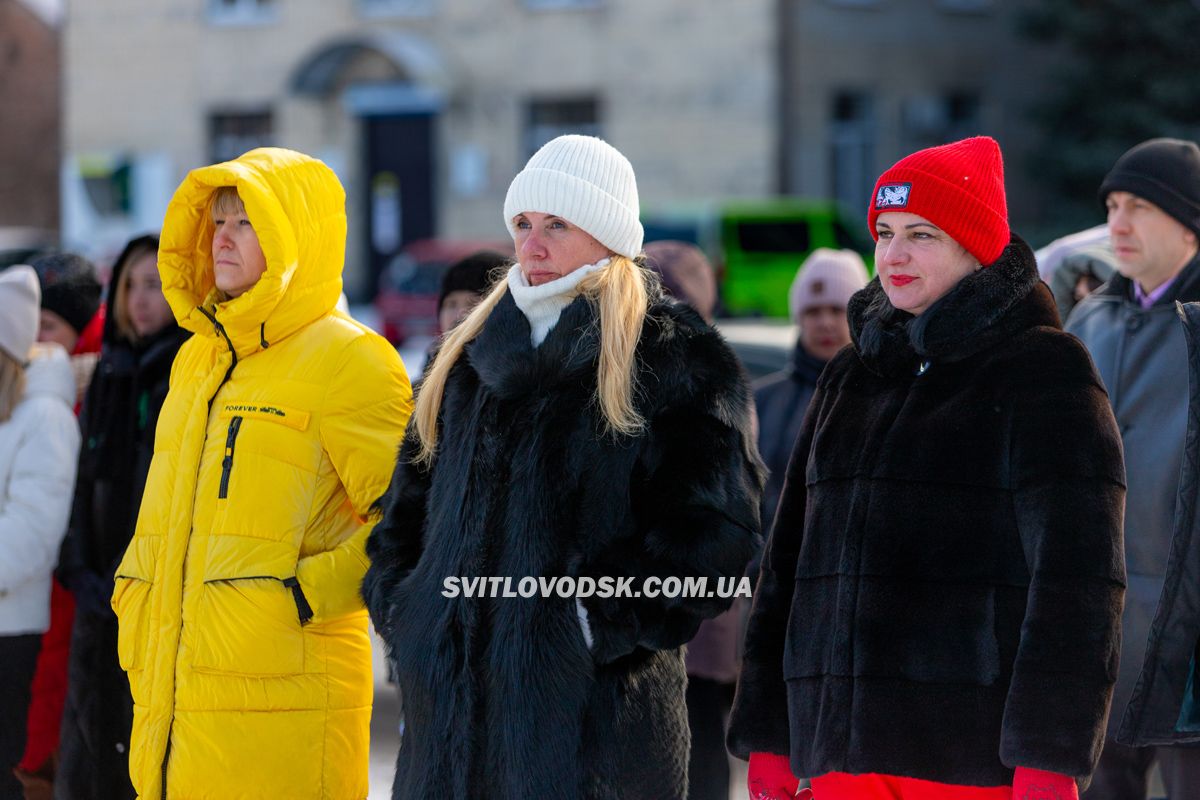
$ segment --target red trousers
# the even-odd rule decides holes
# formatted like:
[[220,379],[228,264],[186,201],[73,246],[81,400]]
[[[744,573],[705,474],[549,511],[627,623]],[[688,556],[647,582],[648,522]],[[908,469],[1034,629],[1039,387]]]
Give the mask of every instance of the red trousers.
[[814,800],[1013,800],[1012,786],[981,787],[953,785],[909,778],[875,774],[853,775],[841,773],[831,773],[818,777],[812,778],[810,782]]
[[67,687],[67,669],[75,606],[74,597],[54,579],[52,583],[51,602],[51,627],[43,636],[35,674],[32,685],[32,696],[28,713],[26,749],[19,766],[25,772],[37,772],[46,766],[52,754],[57,750]]

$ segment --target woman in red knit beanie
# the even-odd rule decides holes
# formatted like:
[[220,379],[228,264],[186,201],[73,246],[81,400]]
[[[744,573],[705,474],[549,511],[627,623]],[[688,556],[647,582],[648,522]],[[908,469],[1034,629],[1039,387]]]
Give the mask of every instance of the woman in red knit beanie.
[[809,778],[816,800],[879,798],[1073,800],[1089,780],[1101,747],[1116,669],[1124,580],[1121,536],[1124,481],[1119,435],[1099,377],[1081,343],[1062,332],[1055,305],[1026,244],[1008,230],[1001,151],[991,138],[978,137],[910,154],[878,178],[868,217],[876,248],[877,278],[852,298],[848,313],[853,343],[831,361],[821,377],[796,446],[759,576],[729,737],[732,752],[750,759],[750,796],[756,800],[796,796],[799,776]]

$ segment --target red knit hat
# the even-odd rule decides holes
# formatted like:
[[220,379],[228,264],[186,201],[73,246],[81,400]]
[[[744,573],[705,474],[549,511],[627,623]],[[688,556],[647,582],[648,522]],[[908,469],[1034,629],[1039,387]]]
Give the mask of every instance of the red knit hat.
[[985,266],[993,264],[1010,241],[1003,176],[1003,160],[997,141],[989,137],[979,136],[919,151],[902,159],[881,175],[876,184],[868,214],[868,224],[872,235],[877,241],[876,220],[879,214],[890,211],[910,212],[925,218],[943,230]]

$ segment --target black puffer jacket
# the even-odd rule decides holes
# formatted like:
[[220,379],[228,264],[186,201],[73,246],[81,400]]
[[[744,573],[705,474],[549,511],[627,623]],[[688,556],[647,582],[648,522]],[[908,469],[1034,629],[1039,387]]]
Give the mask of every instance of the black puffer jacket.
[[797,776],[816,776],[831,772],[881,773],[963,785],[1004,786],[1017,765],[1068,774],[1085,784],[1100,752],[1116,668],[1124,581],[1121,534],[1124,483],[1119,436],[1100,379],[1080,342],[1062,333],[1050,292],[1039,281],[1029,247],[1015,238],[995,264],[970,275],[917,318],[891,307],[877,279],[852,299],[849,314],[854,344],[832,360],[822,376],[789,475],[757,587],[730,734],[731,750],[745,758],[752,750],[788,754]]
[[649,425],[643,436],[608,437],[593,402],[598,341],[592,306],[577,297],[537,349],[533,349],[527,319],[506,294],[453,369],[441,405],[438,455],[430,471],[411,463],[415,448],[411,426],[384,502],[384,515],[366,547],[373,562],[364,582],[364,598],[395,659],[406,724],[393,790],[395,800],[422,800],[437,796],[515,800],[534,798],[684,798],[688,744],[682,645],[693,636],[701,620],[729,607],[730,599],[583,599],[594,643],[589,651],[572,597],[475,599],[442,595],[447,576],[509,576],[514,589],[522,576],[634,576],[637,590],[646,576],[739,577],[757,544],[761,469],[750,434],[750,394],[742,369],[720,336],[685,305],[653,305],[638,345],[639,408]]
[[[68,689],[60,740],[60,761],[56,781],[56,796],[73,800],[134,798],[127,762],[132,713],[128,681],[117,660],[117,620],[108,602],[113,590],[113,572],[131,539],[152,454],[157,417],[166,395],[173,358],[188,334],[171,321],[164,330],[135,345],[117,333],[114,292],[110,290],[102,353],[86,395],[80,420],[82,443],[71,521],[60,559],[59,576],[78,599],[71,644]],[[123,253],[116,263],[110,285],[116,287],[128,260]],[[142,240],[133,240],[126,253]]]

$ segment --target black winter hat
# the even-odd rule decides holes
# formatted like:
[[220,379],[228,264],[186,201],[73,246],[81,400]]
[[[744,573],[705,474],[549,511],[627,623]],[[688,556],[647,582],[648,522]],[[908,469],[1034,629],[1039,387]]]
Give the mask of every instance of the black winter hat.
[[42,291],[41,308],[59,314],[77,333],[82,333],[99,308],[101,295],[101,286],[97,278],[94,266],[84,257],[71,253],[55,253],[40,257],[31,263],[38,276]]
[[477,252],[462,259],[451,265],[443,276],[437,307],[440,312],[446,298],[453,291],[465,291],[481,295],[492,285],[491,274],[503,267],[507,267],[514,260],[510,257],[494,251],[486,250]]
[[1125,191],[1153,203],[1200,237],[1200,147],[1190,141],[1168,138],[1155,138],[1136,145],[1119,158],[1102,183],[1099,194],[1103,204],[1112,191]]

